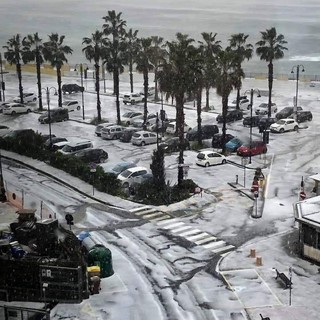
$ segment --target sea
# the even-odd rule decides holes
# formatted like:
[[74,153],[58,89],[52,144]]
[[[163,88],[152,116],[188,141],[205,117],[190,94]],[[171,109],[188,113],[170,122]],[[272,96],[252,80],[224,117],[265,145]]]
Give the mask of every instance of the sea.
[[[278,33],[284,35],[288,48],[283,59],[275,62],[274,73],[287,75],[299,65],[303,66],[305,74],[320,75],[320,0],[198,0],[194,1],[186,0],[85,0],[0,0],[0,52],[4,52],[2,46],[6,44],[9,38],[18,33],[23,37],[37,32],[44,41],[48,40],[47,35],[53,32],[65,36],[64,44],[70,45],[74,53],[68,57],[68,63],[75,64],[87,62],[82,51],[82,38],[91,36],[96,30],[101,30],[104,22],[103,17],[107,15],[109,10],[123,13],[121,17],[127,22],[127,29],[139,30],[138,36],[143,37],[156,35],[163,37],[165,41],[174,40],[177,32],[189,35],[197,43],[202,39],[201,32],[208,32],[217,33],[216,39],[221,41],[223,47],[228,46],[228,40],[232,34],[241,33],[249,35],[248,42],[254,45],[260,38],[261,32],[274,26]],[[245,73],[267,73],[267,64],[254,54],[253,58],[244,64]]]

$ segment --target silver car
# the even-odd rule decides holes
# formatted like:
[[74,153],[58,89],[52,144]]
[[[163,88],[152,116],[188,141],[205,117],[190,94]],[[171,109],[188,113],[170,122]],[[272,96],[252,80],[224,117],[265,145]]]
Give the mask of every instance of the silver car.
[[150,144],[157,143],[157,134],[152,132],[144,131],[139,131],[135,133],[134,133],[131,139],[132,144],[134,145],[143,146],[147,144]]
[[115,139],[119,139],[122,132],[123,132],[124,128],[124,127],[117,125],[115,126],[104,127],[101,131],[101,138],[104,139],[109,139],[107,140]]

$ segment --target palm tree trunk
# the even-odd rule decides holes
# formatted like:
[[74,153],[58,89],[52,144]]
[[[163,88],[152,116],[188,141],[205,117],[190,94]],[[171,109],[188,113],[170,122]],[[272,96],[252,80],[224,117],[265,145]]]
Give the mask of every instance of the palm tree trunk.
[[144,130],[146,129],[146,125],[148,112],[147,102],[148,94],[148,70],[144,70],[143,75],[144,81],[143,86],[144,84],[144,109],[143,122],[143,126]]
[[182,186],[183,176],[183,170],[184,158],[183,154],[184,130],[184,94],[182,93],[175,95],[176,100],[176,104],[177,116],[176,120],[177,126],[177,131],[179,139],[179,148],[178,167],[178,186]]
[[225,146],[226,136],[226,119],[228,104],[228,95],[224,93],[222,97],[222,114],[223,118],[222,135],[222,154],[225,154],[226,150]]
[[157,69],[156,67],[154,74],[155,90],[155,101],[158,101],[159,100],[158,91],[158,80]]
[[42,111],[43,109],[42,101],[41,82],[41,67],[39,59],[39,53],[37,50],[36,57],[36,66],[37,78],[38,96],[39,107],[39,111]]
[[96,61],[95,64],[95,85],[96,89],[97,103],[97,117],[98,122],[101,122],[102,118],[101,117],[101,110],[100,93],[100,74],[99,76],[100,69],[99,71],[100,67],[98,61]]
[[198,144],[201,145],[202,145],[202,130],[201,125],[202,121],[201,116],[201,112],[202,94],[202,88],[199,88],[197,91],[196,95],[197,107],[197,116],[198,134]]
[[240,98],[240,89],[238,86],[237,91],[236,105],[236,109],[239,110],[240,109],[239,105],[240,101],[239,102]]
[[208,85],[206,88],[206,111],[209,111],[210,106],[209,105],[209,92],[210,88]]
[[271,116],[271,102],[272,104],[271,98],[272,94],[273,80],[273,66],[272,59],[268,65],[268,85],[269,89],[268,106],[268,118],[272,117]]
[[24,100],[23,102],[23,95],[22,78],[21,65],[19,59],[16,64],[16,69],[18,77],[19,85],[20,102],[23,104]]
[[133,93],[133,65],[132,61],[130,61],[129,66],[129,71],[130,81],[130,85],[131,93]]
[[62,97],[61,82],[62,84],[61,77],[61,67],[57,67],[57,76],[58,92],[58,106],[61,107],[62,107]]
[[115,88],[116,102],[117,118],[117,122],[119,126],[121,123],[120,107],[119,94],[119,69],[117,68],[114,72],[115,83],[114,81]]

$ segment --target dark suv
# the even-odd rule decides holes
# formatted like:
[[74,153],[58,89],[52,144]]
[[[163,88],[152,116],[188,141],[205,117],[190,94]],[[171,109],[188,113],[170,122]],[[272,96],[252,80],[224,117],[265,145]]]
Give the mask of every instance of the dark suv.
[[[202,139],[208,139],[212,138],[215,134],[219,132],[219,128],[215,125],[203,125],[201,126],[202,132]],[[198,139],[199,132],[198,131],[198,125],[191,130],[188,131],[186,135],[186,138],[190,141],[194,141]]]
[[[58,109],[54,109],[50,110],[50,122],[57,122],[64,121],[69,119],[69,116],[68,109],[64,108],[60,108]],[[49,112],[45,112],[47,113],[42,114],[38,119],[39,122],[43,124],[49,123]]]
[[[212,148],[222,149],[223,145],[222,140],[222,134],[215,134],[212,139]],[[225,138],[225,144],[231,140],[235,137],[231,134],[226,133]]]
[[62,87],[62,91],[65,95],[66,93],[70,94],[73,93],[82,92],[84,91],[84,87],[80,86],[76,84],[64,84]]
[[256,127],[258,126],[261,118],[261,116],[257,115],[256,116],[252,116],[252,117],[249,116],[244,118],[243,121],[243,126]]
[[81,151],[76,153],[75,156],[80,159],[84,162],[88,164],[91,163],[101,163],[105,162],[108,158],[108,153],[103,150],[104,149],[96,148],[90,148],[92,149],[83,150]]
[[[287,118],[292,114],[293,114],[294,110],[294,107],[285,107],[285,108],[279,111],[276,115],[277,120],[278,120],[282,119]],[[302,111],[302,107],[298,106],[297,107],[297,112]]]
[[[179,139],[178,137],[174,137],[164,142],[159,144],[159,148],[162,148],[164,151],[165,152],[169,153],[179,151]],[[190,150],[190,144],[188,140],[186,139],[184,139],[183,144],[183,150]]]
[[265,130],[269,129],[271,124],[272,124],[278,121],[276,118],[270,117],[271,118],[265,117],[267,118],[261,118],[258,125],[259,131],[261,133]]
[[[307,121],[311,121],[313,118],[313,116],[311,112],[309,111],[298,111],[296,115],[297,115],[296,120],[299,123]],[[294,118],[294,114],[291,114],[289,118]]]
[[[232,110],[227,112],[226,117],[226,122],[232,122],[234,121],[243,119],[243,112],[240,110],[235,109],[237,110]],[[219,123],[222,123],[223,121],[223,117],[220,113],[215,120]]]

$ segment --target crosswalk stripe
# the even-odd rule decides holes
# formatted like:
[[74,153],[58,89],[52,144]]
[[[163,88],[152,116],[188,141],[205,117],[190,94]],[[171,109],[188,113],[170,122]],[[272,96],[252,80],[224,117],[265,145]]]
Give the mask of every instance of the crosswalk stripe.
[[223,253],[227,251],[229,251],[235,248],[233,245],[229,245],[227,246],[226,246],[219,248],[211,250],[213,252],[217,254]]
[[161,227],[163,229],[173,229],[178,226],[184,225],[184,223],[182,222],[176,222],[176,223]]
[[197,229],[193,229],[188,231],[187,231],[180,234],[178,235],[182,237],[189,235],[194,234],[201,232],[201,230]]
[[207,244],[202,245],[204,248],[209,249],[214,248],[218,248],[224,246],[226,243],[222,240],[218,241],[211,242]]
[[166,215],[162,212],[156,212],[154,213],[145,215],[141,218],[145,219],[148,219],[162,215]]
[[144,207],[133,208],[135,209],[130,209],[129,212],[134,213],[140,211],[146,210],[152,208],[149,206],[142,206]]
[[141,211],[143,212],[136,213],[136,215],[142,215],[151,213],[159,211],[158,210],[154,208],[150,208],[152,209]]
[[171,230],[172,233],[178,233],[184,230],[190,229],[193,227],[189,226],[182,226],[184,227],[180,227],[176,229]]
[[213,236],[210,236],[210,237],[196,241],[194,242],[198,245],[200,245],[210,241],[215,241],[217,238]]
[[172,216],[166,215],[153,219],[152,220],[152,221],[157,222],[161,222],[167,220],[165,221],[169,220],[168,221],[172,220],[171,217]]
[[196,235],[188,237],[186,237],[187,240],[192,241],[200,239],[205,237],[210,236],[208,233],[203,232],[203,233]]
[[[162,222],[158,222],[157,225],[160,226],[164,225],[170,222],[168,221],[160,221]],[[180,219],[174,218],[169,221],[174,222],[181,220]]]

